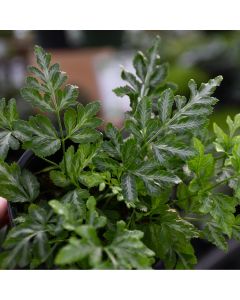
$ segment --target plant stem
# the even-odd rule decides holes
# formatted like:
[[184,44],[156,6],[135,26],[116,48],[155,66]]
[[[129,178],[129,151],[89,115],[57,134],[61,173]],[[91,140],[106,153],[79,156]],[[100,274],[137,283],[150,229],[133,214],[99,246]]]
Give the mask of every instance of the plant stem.
[[40,157],[38,158],[40,158],[45,161],[49,163],[50,164],[54,165],[55,167],[59,168],[58,164],[57,164],[54,162],[46,158],[38,156]]
[[[236,174],[235,176],[232,176],[221,181],[217,183],[216,184],[209,187],[203,190],[203,192],[206,192],[211,190],[223,184],[232,179],[237,178]],[[186,197],[181,200],[185,200],[190,197],[190,198],[194,197],[198,195],[198,193],[196,193],[192,195],[189,195],[189,197]]]
[[190,221],[198,221],[196,222],[202,221],[202,219],[194,217],[183,216],[184,219]]
[[238,176],[234,175],[236,176],[232,176],[221,181],[212,186],[209,187],[209,188],[202,190],[205,192],[213,189],[220,185],[221,185],[226,182],[227,182],[232,179],[236,178]]
[[140,95],[140,97],[146,96],[148,91],[150,79],[153,71],[155,61],[157,56],[157,50],[158,46],[157,42],[154,46],[153,53],[154,54],[151,58],[150,56],[150,62],[148,66],[147,73],[145,79],[143,83],[142,89]]
[[51,92],[51,96],[53,104],[54,105],[57,118],[58,125],[60,132],[61,142],[63,154],[64,164],[66,176],[67,174],[68,176],[67,171],[66,157],[65,152],[66,152],[65,147],[65,142],[63,130],[62,124],[60,116],[60,112],[57,104],[57,100],[55,94],[55,92],[52,86],[52,84],[49,88],[50,92]]
[[54,166],[56,165],[48,167],[47,167],[39,171],[34,173],[36,175],[46,172],[59,168],[59,166]]

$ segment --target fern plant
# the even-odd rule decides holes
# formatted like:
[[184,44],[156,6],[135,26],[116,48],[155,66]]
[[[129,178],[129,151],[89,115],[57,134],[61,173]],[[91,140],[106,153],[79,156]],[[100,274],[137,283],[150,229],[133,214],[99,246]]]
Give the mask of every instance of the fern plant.
[[[190,98],[176,94],[176,86],[167,80],[168,65],[161,62],[159,55],[159,37],[145,54],[138,52],[133,59],[135,75],[123,69],[121,76],[127,85],[115,89],[116,96],[129,96],[131,110],[126,113],[123,127],[119,129],[108,123],[102,133],[98,128],[102,122],[97,116],[100,106],[97,101],[84,106],[77,101],[78,87],[66,84],[67,77],[57,64],[51,64],[51,56],[38,46],[34,47],[37,66],[29,67],[30,76],[26,77],[26,85],[21,91],[22,98],[42,112],[26,121],[21,120],[16,110],[15,99],[0,101],[0,193],[17,211],[12,228],[2,228],[0,236],[0,265],[2,269],[56,269],[152,269],[159,260],[163,262],[166,269],[193,269],[197,261],[192,243],[193,239],[204,239],[227,252],[227,239],[240,239],[240,216],[236,211],[240,198],[240,114],[233,119],[227,118],[229,133],[225,133],[214,123],[214,137],[208,132],[208,118],[218,100],[212,96],[222,80],[221,75],[198,87],[194,80],[189,81]],[[11,164],[6,162],[9,149],[17,150],[21,147],[32,152],[37,162],[37,170],[29,165],[27,170],[15,162]],[[49,118],[49,114],[55,115],[57,127]]]

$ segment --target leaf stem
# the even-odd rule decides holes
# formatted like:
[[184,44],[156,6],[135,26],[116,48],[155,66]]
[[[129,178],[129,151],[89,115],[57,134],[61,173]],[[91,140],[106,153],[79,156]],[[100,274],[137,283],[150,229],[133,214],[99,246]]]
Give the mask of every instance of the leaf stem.
[[198,222],[203,220],[200,218],[185,216],[182,217],[182,218],[189,221],[195,221]]
[[192,102],[188,102],[185,106],[178,111],[175,115],[164,124],[163,125],[148,141],[147,140],[143,147],[147,146],[150,143],[163,131],[173,122],[180,117],[182,113],[186,111],[192,104]]
[[152,51],[152,56],[150,58],[150,63],[149,63],[146,76],[141,90],[140,97],[146,96],[148,91],[150,79],[153,71],[155,61],[158,53],[157,54],[157,50],[159,46],[158,41],[157,41],[154,46],[153,53]]
[[55,165],[53,166],[47,167],[39,171],[34,173],[36,175],[46,172],[59,168],[58,164],[56,167]]
[[50,164],[54,165],[55,167],[59,168],[59,165],[52,161],[44,157],[40,157],[39,155],[39,158],[49,163]]
[[221,181],[216,183],[217,184],[210,186],[209,188],[202,190],[205,192],[213,189],[219,186],[220,185],[221,185],[226,182],[237,177],[236,175],[234,176],[232,176],[225,179]]
[[[206,192],[212,190],[220,185],[221,185],[226,182],[237,177],[236,175],[234,176],[232,176],[221,181],[216,183],[216,184],[211,186],[207,188],[202,190],[204,192]],[[186,200],[186,199],[194,197],[198,195],[198,193],[196,193],[192,195],[189,195],[189,197],[186,197],[181,200]]]
[[68,175],[67,172],[66,155],[65,156],[66,151],[65,146],[65,142],[63,130],[62,123],[61,121],[59,108],[57,104],[57,100],[55,94],[55,92],[52,85],[51,85],[49,89],[50,89],[52,101],[54,106],[57,118],[58,125],[60,132],[61,142],[63,154],[64,166],[66,175]]

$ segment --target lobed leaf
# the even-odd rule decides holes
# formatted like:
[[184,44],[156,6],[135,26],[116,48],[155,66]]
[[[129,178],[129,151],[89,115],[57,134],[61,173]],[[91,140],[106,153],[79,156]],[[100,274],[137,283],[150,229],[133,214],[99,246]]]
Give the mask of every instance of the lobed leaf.
[[13,163],[9,165],[0,160],[0,190],[1,196],[7,199],[11,202],[32,202],[38,197],[39,193],[39,184],[35,176],[26,169],[22,171],[21,170],[17,163]]
[[121,183],[123,195],[127,202],[133,202],[137,200],[137,196],[136,181],[135,176],[128,172],[123,174],[121,179]]
[[66,129],[66,134],[69,139],[76,143],[85,143],[94,142],[101,138],[101,133],[95,129],[101,125],[102,121],[95,116],[101,105],[97,102],[94,103],[90,103],[84,107],[84,106],[80,104],[77,106],[77,110],[71,108],[66,111],[64,115],[64,122]]
[[114,269],[149,269],[153,261],[154,252],[145,246],[141,240],[143,237],[143,232],[136,230],[130,230],[132,231],[126,229],[126,225],[122,220],[117,223],[117,231],[115,236],[111,244],[104,249],[109,258],[110,259]]
[[48,259],[48,257],[51,253],[51,247],[49,243],[49,236],[47,232],[47,226],[49,219],[46,211],[38,206],[34,205],[35,206],[30,206],[28,215],[24,223],[18,225],[11,229],[3,245],[4,251],[0,260],[0,264],[1,268],[7,269],[24,268],[31,264],[34,260],[35,267],[39,266]]
[[[21,120],[15,123],[14,127],[17,137],[24,142],[23,147],[26,149],[31,149],[37,156],[44,157],[49,156],[53,154],[59,150],[61,146],[61,142],[55,129],[49,119],[45,116],[41,115],[38,115],[34,117],[30,117],[29,121],[23,121]],[[41,145],[41,147],[38,146]]]
[[19,118],[16,108],[16,103],[15,99],[10,99],[7,103],[4,98],[0,100],[0,157],[4,160],[7,156],[9,149],[15,150],[19,150],[20,144],[14,133],[13,126],[14,122]]

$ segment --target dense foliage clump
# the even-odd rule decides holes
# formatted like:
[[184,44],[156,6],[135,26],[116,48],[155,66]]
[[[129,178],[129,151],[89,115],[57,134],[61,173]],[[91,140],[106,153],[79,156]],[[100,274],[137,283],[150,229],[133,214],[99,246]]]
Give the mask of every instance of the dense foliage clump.
[[[58,64],[51,64],[51,56],[40,47],[35,47],[37,65],[29,68],[31,75],[26,78],[26,85],[21,91],[22,97],[42,112],[26,121],[21,120],[16,110],[15,100],[0,100],[0,194],[7,199],[18,212],[11,229],[3,228],[0,234],[0,265],[2,269],[28,268],[35,269],[47,268],[82,269],[150,269],[161,259],[166,269],[192,269],[197,262],[191,240],[198,238],[205,239],[227,252],[227,238],[240,239],[240,216],[235,212],[240,200],[240,115],[226,120],[230,131],[226,133],[214,123],[214,137],[208,132],[208,118],[218,100],[211,95],[222,80],[221,75],[198,87],[194,80],[189,81],[189,98],[177,95],[175,84],[166,81],[168,65],[161,62],[158,54],[159,38],[145,54],[138,52],[133,60],[136,75],[124,70],[121,75],[126,85],[115,89],[116,96],[129,96],[131,108],[126,114],[123,127],[119,129],[108,123],[103,132],[98,129],[102,122],[97,116],[100,106],[97,101],[84,106],[78,102],[78,90],[76,86],[66,84],[67,76],[60,69]],[[16,163],[8,164],[6,160],[9,149],[16,150],[20,148],[31,150],[40,162],[38,170],[22,168]],[[48,114],[54,115],[58,126],[49,118]]]

